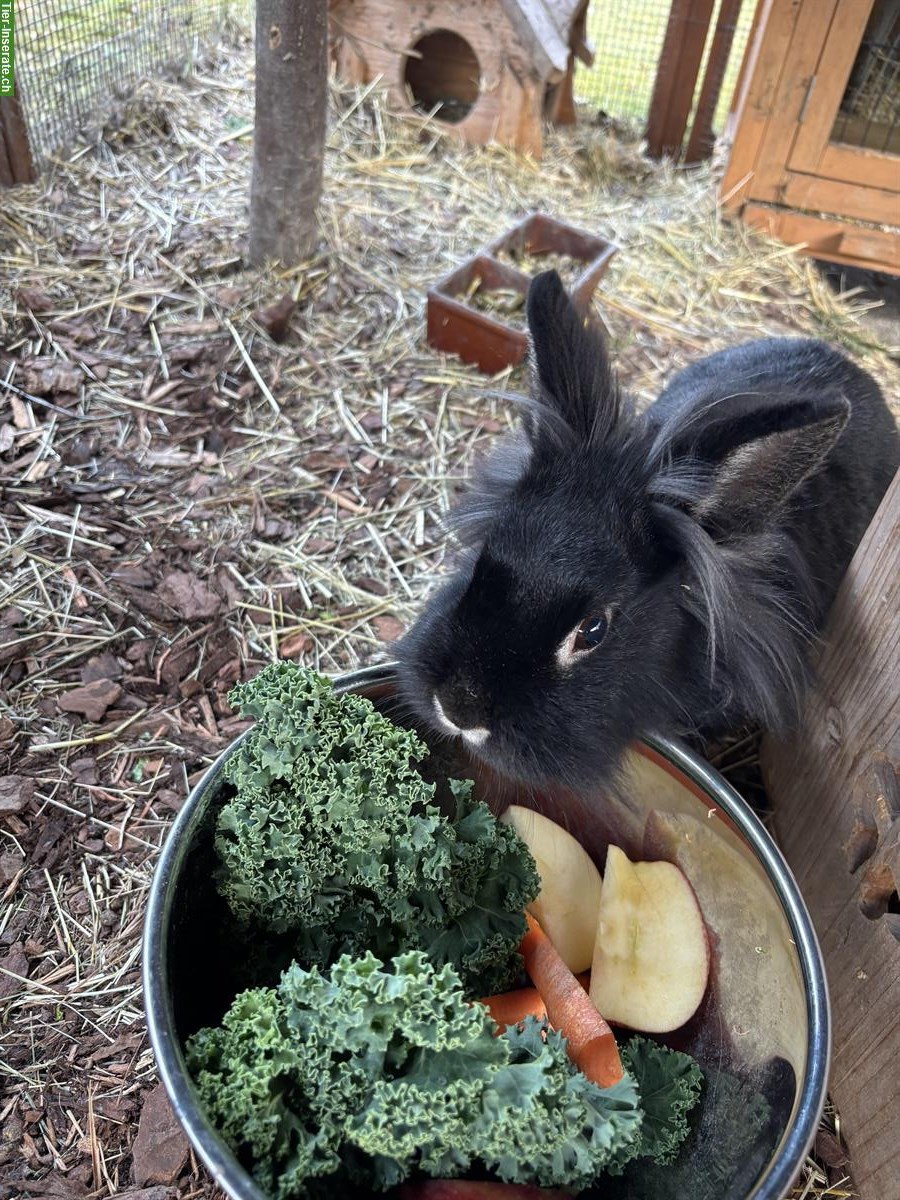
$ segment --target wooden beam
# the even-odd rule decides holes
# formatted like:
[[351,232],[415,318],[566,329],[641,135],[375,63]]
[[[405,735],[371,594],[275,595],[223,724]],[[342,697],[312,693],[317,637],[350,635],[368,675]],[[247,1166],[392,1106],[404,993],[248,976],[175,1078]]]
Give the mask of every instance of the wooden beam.
[[0,124],[0,187],[5,187],[10,186],[15,182],[14,180],[12,168],[7,151],[5,138],[3,132],[3,128]]
[[[0,180],[0,184],[12,184],[33,182],[37,177],[28,136],[24,113],[17,96],[0,98]],[[5,171],[3,164],[4,157],[7,165]]]
[[713,124],[737,25],[744,0],[722,0],[717,20],[700,94],[684,159],[685,163],[694,163],[710,157],[715,143]]
[[818,669],[818,679],[799,732],[784,743],[765,738],[761,758],[780,843],[802,891],[820,939],[829,981],[834,1027],[831,1091],[849,1147],[856,1194],[863,1200],[900,1199],[900,1141],[896,1130],[900,1107],[900,915],[896,910],[900,868],[900,491],[898,472],[852,561],[833,608]]
[[755,203],[745,205],[741,216],[746,223],[790,245],[806,244],[802,253],[819,259],[886,273],[900,274],[900,232],[887,229],[877,229],[838,220]]
[[[734,133],[729,158],[720,188],[721,203],[727,211],[738,209],[745,202],[754,197],[753,187],[776,110],[784,105],[783,100],[776,103],[786,71],[786,65],[801,11],[799,7],[776,0],[761,0],[756,16],[754,39],[749,43],[733,113]],[[831,6],[837,0],[826,0]]]
[[733,114],[738,106],[750,68],[754,59],[754,48],[757,42],[757,35],[762,21],[768,7],[768,0],[747,0],[754,3],[754,11],[749,30],[744,54],[738,72],[730,104],[729,113]]
[[771,194],[771,189],[759,187],[756,199],[780,202],[788,207],[820,214],[831,214],[844,218],[894,226],[900,225],[900,192],[882,188],[821,178],[786,170],[777,196]]
[[673,0],[651,101],[646,134],[649,154],[657,158],[667,155],[679,158],[692,106],[694,93],[714,7],[715,0]]

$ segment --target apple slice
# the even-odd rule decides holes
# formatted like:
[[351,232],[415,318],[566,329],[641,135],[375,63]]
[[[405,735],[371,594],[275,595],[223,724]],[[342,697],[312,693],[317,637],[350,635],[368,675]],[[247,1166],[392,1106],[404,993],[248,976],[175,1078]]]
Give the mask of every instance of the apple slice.
[[575,974],[588,970],[592,961],[602,884],[601,876],[593,861],[578,841],[562,826],[536,811],[513,804],[502,815],[500,820],[511,825],[530,850],[535,860],[541,882],[541,892],[528,908],[568,968]]
[[678,867],[666,861],[632,863],[620,848],[609,846],[599,910],[589,996],[606,1020],[648,1033],[664,1033],[678,1028],[693,1016],[703,999],[709,975],[709,950],[705,924],[692,886]]

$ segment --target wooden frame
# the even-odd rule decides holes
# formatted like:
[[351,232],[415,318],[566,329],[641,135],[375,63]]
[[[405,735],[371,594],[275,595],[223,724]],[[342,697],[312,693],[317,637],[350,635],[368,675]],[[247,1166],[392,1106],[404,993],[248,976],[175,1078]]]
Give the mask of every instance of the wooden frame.
[[852,226],[854,220],[872,226],[900,226],[900,156],[833,141],[831,137],[857,53],[876,0],[761,0],[737,91],[732,120],[732,150],[720,191],[724,206],[778,236],[806,243],[806,252],[834,261],[899,273],[898,236],[896,230]]
[[881,264],[885,270],[900,273],[900,231],[883,230],[777,207],[753,203],[745,206],[741,215],[745,222],[790,245],[803,245],[807,253],[821,259],[871,270],[874,263]]
[[0,187],[32,182],[36,179],[36,170],[31,152],[23,110],[17,98],[13,96],[0,99]]
[[896,685],[900,668],[900,480],[897,473],[849,567],[831,613],[812,691],[798,732],[781,742],[768,735],[763,741],[761,760],[767,788],[772,798],[779,842],[800,886],[819,935],[828,974],[834,1026],[831,1088],[849,1149],[855,1194],[863,1200],[900,1200],[900,1138],[896,1127],[900,1103],[900,916],[894,907],[900,876],[900,696]]

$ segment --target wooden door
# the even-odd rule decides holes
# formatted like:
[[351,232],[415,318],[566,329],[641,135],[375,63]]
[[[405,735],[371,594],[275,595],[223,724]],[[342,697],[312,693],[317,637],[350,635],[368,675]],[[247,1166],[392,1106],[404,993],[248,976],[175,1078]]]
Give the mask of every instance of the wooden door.
[[819,10],[832,9],[828,30],[814,73],[809,80],[788,162],[782,202],[794,207],[830,212],[875,223],[900,224],[900,0],[841,0],[836,5],[827,2]]
[[900,0],[760,0],[729,123],[732,145],[721,187],[722,204],[748,222],[820,259],[900,273],[900,74]]

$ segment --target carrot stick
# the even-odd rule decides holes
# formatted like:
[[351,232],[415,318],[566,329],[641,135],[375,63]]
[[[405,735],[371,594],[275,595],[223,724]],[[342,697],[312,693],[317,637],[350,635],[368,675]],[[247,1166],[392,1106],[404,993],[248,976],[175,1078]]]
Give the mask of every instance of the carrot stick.
[[611,1086],[622,1078],[623,1070],[614,1036],[607,1023],[597,1010],[582,986],[565,964],[539,925],[530,914],[526,914],[528,929],[520,948],[527,971],[545,1004],[549,1021],[553,1028],[563,1033],[567,1040],[569,1054],[575,1064],[588,1078],[602,1087]]
[[517,1024],[530,1015],[542,1020],[547,1014],[546,1006],[537,989],[532,987],[519,989],[482,998],[478,1001],[487,1007],[492,1017],[502,1030],[508,1026]]

